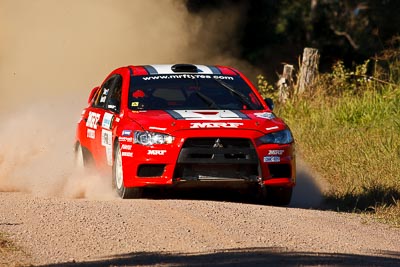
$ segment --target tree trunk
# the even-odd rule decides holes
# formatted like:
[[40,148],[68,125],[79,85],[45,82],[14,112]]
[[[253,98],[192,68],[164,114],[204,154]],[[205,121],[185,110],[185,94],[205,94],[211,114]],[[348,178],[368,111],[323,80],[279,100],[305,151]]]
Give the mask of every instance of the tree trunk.
[[287,100],[293,93],[293,73],[294,69],[293,65],[285,64],[284,66],[283,73],[280,78],[277,84],[279,91],[278,101],[284,104]]
[[311,48],[305,48],[303,53],[302,66],[301,64],[300,76],[299,81],[298,94],[302,94],[307,91],[308,88],[312,87],[318,75],[319,55],[319,53],[317,49]]

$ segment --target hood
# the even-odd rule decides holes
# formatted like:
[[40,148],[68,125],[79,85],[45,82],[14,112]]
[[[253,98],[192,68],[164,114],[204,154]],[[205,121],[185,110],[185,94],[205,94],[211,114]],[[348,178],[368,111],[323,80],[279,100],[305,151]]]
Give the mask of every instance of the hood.
[[171,134],[177,131],[184,130],[208,129],[231,130],[254,130],[266,133],[278,131],[287,128],[286,124],[272,113],[268,111],[252,110],[247,111],[229,110],[147,110],[145,111],[133,111],[129,112],[129,118],[139,124],[145,130]]

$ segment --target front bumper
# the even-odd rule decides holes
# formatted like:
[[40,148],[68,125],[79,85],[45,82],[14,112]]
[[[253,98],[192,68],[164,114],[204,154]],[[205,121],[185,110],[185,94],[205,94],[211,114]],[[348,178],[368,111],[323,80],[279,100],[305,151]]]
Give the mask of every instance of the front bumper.
[[266,144],[256,145],[254,133],[250,132],[242,135],[248,138],[239,138],[221,134],[205,136],[202,131],[202,136],[197,136],[192,133],[190,138],[177,138],[178,142],[171,145],[160,145],[148,147],[137,145],[132,145],[132,151],[123,156],[124,186],[129,187],[156,186],[180,185],[184,183],[195,187],[205,184],[218,186],[224,184],[241,185],[258,183],[267,186],[293,187],[296,181],[295,158],[294,144]]

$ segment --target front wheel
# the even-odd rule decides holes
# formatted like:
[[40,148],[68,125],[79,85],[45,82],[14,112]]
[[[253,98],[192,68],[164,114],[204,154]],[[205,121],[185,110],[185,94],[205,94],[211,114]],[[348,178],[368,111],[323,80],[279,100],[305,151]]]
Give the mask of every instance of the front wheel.
[[117,142],[114,149],[114,157],[112,173],[112,184],[113,188],[115,188],[118,195],[120,197],[123,199],[132,198],[138,198],[142,196],[142,193],[143,189],[141,188],[128,188],[124,186],[123,174],[122,161],[122,156],[119,143]]

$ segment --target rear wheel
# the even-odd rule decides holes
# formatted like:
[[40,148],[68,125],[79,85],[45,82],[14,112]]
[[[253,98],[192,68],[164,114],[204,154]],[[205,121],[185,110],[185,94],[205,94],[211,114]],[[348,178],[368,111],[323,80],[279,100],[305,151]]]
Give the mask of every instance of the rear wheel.
[[135,187],[136,188],[128,188],[124,186],[123,174],[122,161],[122,156],[119,143],[117,142],[115,146],[114,153],[114,157],[112,173],[113,178],[112,181],[113,188],[115,188],[118,195],[120,197],[123,199],[132,198],[138,198],[142,196],[143,189]]
[[87,170],[91,165],[93,161],[91,155],[89,151],[83,147],[82,147],[80,143],[77,143],[75,147],[74,163],[75,167],[79,170]]
[[76,168],[81,170],[85,168],[83,152],[81,145],[79,144],[77,144],[75,150],[74,160],[74,164]]

